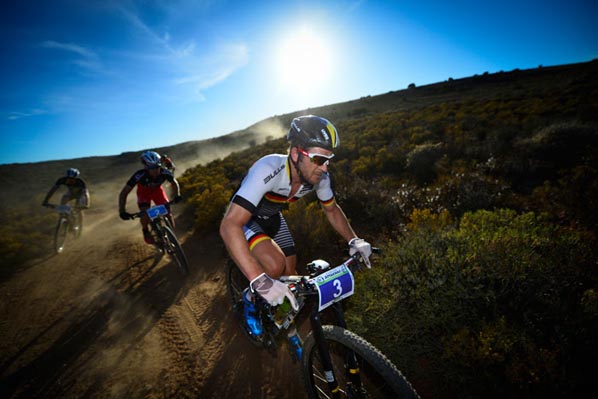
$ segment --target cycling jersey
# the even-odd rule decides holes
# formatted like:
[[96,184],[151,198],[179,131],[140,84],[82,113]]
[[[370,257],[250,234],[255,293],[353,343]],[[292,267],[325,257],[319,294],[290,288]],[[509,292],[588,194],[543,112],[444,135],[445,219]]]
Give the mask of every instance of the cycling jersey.
[[334,203],[334,195],[332,190],[330,177],[328,173],[324,173],[321,179],[315,186],[310,184],[303,184],[292,198],[287,198],[291,190],[291,169],[288,155],[272,154],[263,157],[254,163],[243,180],[240,187],[234,195],[232,202],[241,206],[259,218],[267,218],[276,214],[287,207],[291,203],[315,190],[318,199],[325,207]]
[[334,202],[334,195],[331,187],[330,176],[326,172],[316,185],[303,184],[294,196],[290,198],[288,196],[291,190],[291,169],[288,155],[272,154],[264,157],[255,162],[243,180],[240,187],[234,195],[232,201],[252,213],[253,217],[243,228],[244,234],[251,251],[258,243],[268,239],[274,240],[287,257],[295,254],[294,242],[281,211],[287,207],[289,203],[293,202],[314,191],[321,203],[325,206],[331,206]]
[[151,206],[151,200],[157,205],[161,205],[167,203],[168,199],[162,187],[162,184],[167,181],[174,184],[175,179],[171,172],[165,169],[161,168],[160,174],[155,179],[150,176],[148,170],[144,169],[139,170],[133,174],[126,184],[130,187],[137,185],[137,198],[138,206],[143,208]]
[[[86,188],[86,184],[84,180],[78,177],[76,178],[71,178],[64,176],[58,179],[55,184],[56,187],[63,185],[67,186],[69,196],[73,198],[77,198],[81,196],[85,192]],[[75,183],[71,185],[67,184],[67,179],[72,179]]]
[[136,185],[148,187],[160,187],[166,180],[174,184],[174,177],[171,172],[165,169],[161,168],[160,174],[154,179],[151,177],[148,170],[144,169],[139,170],[133,174],[126,184],[131,187],[133,187]]

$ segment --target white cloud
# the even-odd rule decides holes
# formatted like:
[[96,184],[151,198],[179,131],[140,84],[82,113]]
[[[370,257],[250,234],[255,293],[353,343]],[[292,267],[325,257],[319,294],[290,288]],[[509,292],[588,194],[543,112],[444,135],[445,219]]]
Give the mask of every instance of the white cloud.
[[[132,25],[136,29],[159,46],[158,51],[162,53],[157,55],[137,54],[138,57],[160,61],[174,75],[180,76],[170,80],[175,86],[183,86],[188,85],[192,87],[194,95],[201,99],[205,99],[201,91],[219,84],[227,79],[238,70],[249,63],[249,49],[244,43],[236,44],[226,43],[218,45],[208,53],[206,43],[202,42],[202,45],[199,49],[194,38],[177,41],[170,32],[159,33],[146,24],[138,14],[132,8],[121,5],[118,10]],[[152,51],[156,51],[155,47]]]
[[210,88],[224,81],[236,71],[246,65],[249,61],[249,52],[247,47],[243,44],[238,44],[232,45],[228,44],[220,47],[215,53],[205,57],[201,62],[190,62],[185,69],[189,72],[187,75],[174,80],[175,84],[179,85],[192,84],[201,90]]
[[74,61],[75,64],[80,66],[83,68],[96,71],[101,69],[101,63],[99,62],[99,58],[96,53],[82,46],[72,43],[63,43],[51,40],[47,40],[41,43],[42,48],[54,49],[72,53],[80,57],[80,58]]
[[25,112],[10,112],[7,117],[8,120],[16,120],[33,116],[41,115],[47,113],[45,110],[39,109],[32,109],[31,111]]

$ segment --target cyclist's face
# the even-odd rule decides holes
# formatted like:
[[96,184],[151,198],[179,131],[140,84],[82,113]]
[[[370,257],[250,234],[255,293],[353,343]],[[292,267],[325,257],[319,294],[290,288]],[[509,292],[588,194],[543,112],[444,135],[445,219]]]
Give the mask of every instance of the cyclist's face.
[[158,167],[156,168],[148,169],[149,173],[149,175],[153,178],[155,178],[159,176],[160,174],[160,168]]
[[[326,173],[328,169],[328,162],[318,166],[318,162],[313,162],[308,155],[303,155],[298,148],[298,156],[300,156],[299,167],[304,178],[311,184],[317,184],[321,179],[324,173]],[[322,148],[316,147],[311,147],[303,151],[313,156],[318,154],[323,156],[327,158],[333,154],[332,152]]]
[[76,180],[75,178],[67,177],[66,181],[66,185],[70,186],[74,185]]

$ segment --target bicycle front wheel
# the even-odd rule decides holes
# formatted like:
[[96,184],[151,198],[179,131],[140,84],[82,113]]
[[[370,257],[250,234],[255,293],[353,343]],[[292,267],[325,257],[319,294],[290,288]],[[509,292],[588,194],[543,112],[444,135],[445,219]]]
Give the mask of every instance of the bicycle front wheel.
[[[339,385],[340,398],[420,398],[410,384],[393,363],[371,344],[359,336],[343,328],[337,326],[325,325],[323,329],[324,336],[327,342],[334,373]],[[329,398],[333,396],[330,392],[315,338],[312,331],[304,341],[302,364],[303,376],[306,389],[310,398]],[[348,369],[348,358],[355,356],[358,364],[358,371]],[[356,381],[355,375],[359,376],[361,387]]]
[[68,230],[68,221],[65,217],[60,217],[57,224],[54,237],[55,251],[56,253],[60,253],[63,251],[65,243]]
[[178,267],[184,276],[188,274],[188,264],[186,256],[179,242],[175,235],[169,227],[163,226],[164,230],[166,234],[167,239],[165,243],[166,248],[165,249],[171,256],[175,261]]
[[73,226],[74,234],[77,239],[81,236],[82,232],[83,216],[81,212],[77,211],[74,216],[73,221],[74,221]]

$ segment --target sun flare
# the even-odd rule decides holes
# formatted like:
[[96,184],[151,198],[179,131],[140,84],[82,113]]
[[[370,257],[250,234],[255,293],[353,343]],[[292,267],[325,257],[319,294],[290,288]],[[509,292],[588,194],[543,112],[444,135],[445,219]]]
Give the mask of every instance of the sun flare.
[[293,91],[298,93],[311,91],[315,89],[330,77],[332,62],[331,50],[325,38],[320,34],[306,28],[303,28],[282,39],[280,43],[277,57],[278,65],[278,77],[281,88]]

